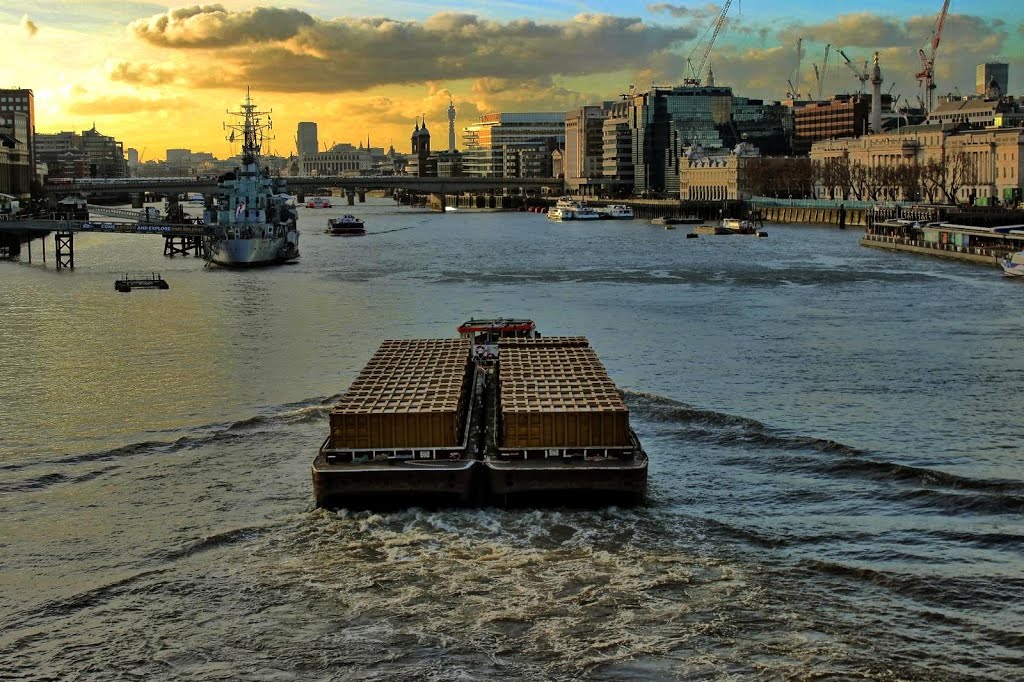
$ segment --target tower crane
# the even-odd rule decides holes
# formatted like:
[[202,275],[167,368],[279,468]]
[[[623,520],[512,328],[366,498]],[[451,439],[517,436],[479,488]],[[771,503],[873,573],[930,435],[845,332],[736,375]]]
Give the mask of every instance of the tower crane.
[[831,46],[829,42],[825,47],[823,61],[820,73],[819,88],[818,97],[822,100],[825,78],[828,65]]
[[[703,55],[697,68],[695,70],[691,60],[688,56],[687,63],[691,72],[691,77],[684,78],[684,85],[700,86],[703,72],[716,39],[724,26],[727,13],[733,0],[725,0],[720,13],[713,25],[713,31],[704,50]],[[691,58],[698,47],[696,45],[691,53]]]
[[[802,37],[797,39],[796,52],[796,56],[797,56],[795,73],[792,78],[788,79],[787,82],[789,89],[787,92],[787,97],[796,100],[801,98],[803,94],[799,91],[800,79],[800,69],[802,54]],[[797,82],[797,86],[794,86],[793,81],[794,77]]]
[[933,92],[936,87],[934,80],[934,63],[942,32],[948,11],[950,0],[945,0],[932,35],[930,55],[926,56],[924,49],[919,49],[919,55],[922,65],[922,70],[916,74],[916,78],[920,81],[925,90],[926,113],[930,113],[933,105]]
[[851,70],[860,83],[858,90],[858,95],[864,90],[864,85],[871,77],[866,60],[864,63],[863,68],[858,68],[843,50],[839,49],[838,51],[845,61],[846,66]]

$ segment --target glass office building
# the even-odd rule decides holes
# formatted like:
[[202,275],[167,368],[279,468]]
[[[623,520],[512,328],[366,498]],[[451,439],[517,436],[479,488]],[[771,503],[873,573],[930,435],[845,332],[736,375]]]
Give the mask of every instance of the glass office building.
[[[468,176],[491,177],[533,177],[534,173],[544,174],[546,166],[537,160],[554,149],[563,149],[565,144],[565,112],[524,112],[520,113],[492,113],[483,115],[478,123],[463,128],[463,173]],[[549,161],[546,172],[551,173]]]
[[680,160],[689,148],[699,148],[711,151],[735,144],[736,140],[732,118],[733,95],[731,88],[714,86],[700,87],[688,86],[660,87],[654,86],[648,92],[632,92],[630,119],[632,131],[635,193],[679,196],[679,180]]

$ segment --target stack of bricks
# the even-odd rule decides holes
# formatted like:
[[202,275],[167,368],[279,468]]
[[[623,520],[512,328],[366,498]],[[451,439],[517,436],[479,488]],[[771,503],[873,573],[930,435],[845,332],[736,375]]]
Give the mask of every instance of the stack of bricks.
[[467,398],[466,391],[470,344],[468,339],[385,340],[330,414],[331,446],[337,449],[403,448],[453,447],[460,443]]
[[511,448],[619,447],[629,444],[628,409],[599,359],[584,337],[549,337],[536,339],[503,339],[500,343],[499,379],[502,420],[502,447]]

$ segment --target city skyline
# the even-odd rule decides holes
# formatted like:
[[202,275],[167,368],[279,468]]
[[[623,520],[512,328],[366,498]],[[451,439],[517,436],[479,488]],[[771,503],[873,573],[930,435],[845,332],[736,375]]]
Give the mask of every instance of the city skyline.
[[[458,130],[491,111],[561,111],[618,97],[632,82],[640,88],[683,80],[688,54],[700,62],[702,37],[719,13],[720,5],[671,3],[570,3],[508,2],[486,8],[467,2],[447,2],[444,7],[418,2],[350,3],[339,18],[328,2],[277,3],[252,9],[239,1],[177,9],[164,3],[107,3],[87,0],[73,3],[35,1],[0,11],[0,26],[15,54],[33,56],[0,65],[0,86],[34,89],[38,133],[95,128],[145,153],[145,159],[163,158],[166,148],[187,147],[226,157],[233,152],[222,130],[225,109],[236,109],[249,85],[260,108],[273,109],[276,134],[269,151],[282,155],[292,153],[297,122],[316,121],[321,148],[339,142],[371,141],[373,145],[407,152],[415,119],[424,114],[432,131],[443,137],[450,98],[459,111]],[[829,14],[816,3],[791,0],[766,7],[734,3],[710,58],[717,84],[732,86],[738,95],[782,100],[795,73],[797,39],[803,37],[805,48],[797,89],[808,93],[813,83],[812,62],[821,66],[824,44],[833,44],[824,93],[854,91],[859,84],[835,52],[840,47],[858,62],[878,50],[887,87],[913,101],[920,90],[913,76],[920,66],[917,50],[927,46],[941,2],[862,2],[859,13]],[[963,8],[952,2],[936,64],[937,93],[972,92],[976,65],[997,58],[1010,64],[1009,94],[1020,94],[1024,80],[1024,11],[986,0]]]

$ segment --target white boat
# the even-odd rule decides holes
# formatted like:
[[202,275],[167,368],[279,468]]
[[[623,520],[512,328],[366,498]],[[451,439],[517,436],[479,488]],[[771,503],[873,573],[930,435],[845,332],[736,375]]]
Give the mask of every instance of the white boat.
[[584,204],[580,204],[574,211],[576,221],[577,220],[599,220],[602,216],[594,209]]
[[1014,253],[1010,254],[999,261],[1005,275],[1017,277],[1024,277],[1024,251]]
[[606,219],[632,220],[634,217],[634,213],[631,207],[624,205],[610,205],[605,208],[597,210],[601,218]]
[[557,206],[550,209],[547,213],[547,219],[554,221],[566,221],[575,219],[575,213],[573,209],[566,207],[561,207]]
[[756,230],[755,224],[751,221],[732,218],[728,218],[721,221],[721,226],[732,233],[745,234],[755,234]]
[[307,199],[306,206],[308,208],[330,208],[333,206],[327,197],[311,197]]
[[208,262],[224,266],[254,266],[281,263],[299,258],[297,219],[294,206],[289,203],[285,179],[270,177],[269,171],[260,168],[260,151],[265,131],[272,127],[268,112],[257,112],[248,92],[241,112],[230,112],[243,119],[241,123],[225,124],[232,130],[229,140],[233,142],[236,131],[243,135],[242,164],[239,168],[220,177],[213,209],[204,211],[206,230],[204,237],[204,256]]

